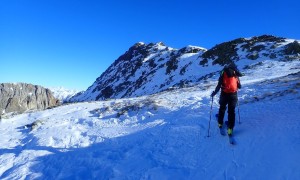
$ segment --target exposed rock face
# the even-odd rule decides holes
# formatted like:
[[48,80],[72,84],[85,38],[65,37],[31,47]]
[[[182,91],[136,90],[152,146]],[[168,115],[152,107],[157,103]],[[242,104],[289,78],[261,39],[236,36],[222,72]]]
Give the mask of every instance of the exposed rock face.
[[224,65],[237,60],[241,59],[240,53],[237,51],[243,52],[248,55],[246,55],[248,59],[255,60],[259,58],[259,52],[266,50],[266,52],[270,52],[264,54],[265,57],[272,56],[272,50],[276,49],[276,47],[285,42],[285,38],[277,37],[269,35],[261,35],[263,36],[253,37],[249,39],[244,38],[240,38],[227,42],[222,43],[218,45],[217,45],[206,52],[202,55],[203,61],[202,59],[201,64],[205,64],[205,62],[208,62],[208,59],[213,59],[213,64],[217,64]]
[[40,86],[22,83],[18,83],[14,84],[10,83],[1,83],[0,86],[0,112],[4,111],[5,113],[14,112],[22,113],[28,110],[40,110],[45,109],[49,107],[57,106],[60,102],[55,98],[54,97],[49,89],[44,88]]
[[298,41],[295,41],[291,43],[286,46],[285,53],[289,55],[290,54],[300,54],[300,45]]

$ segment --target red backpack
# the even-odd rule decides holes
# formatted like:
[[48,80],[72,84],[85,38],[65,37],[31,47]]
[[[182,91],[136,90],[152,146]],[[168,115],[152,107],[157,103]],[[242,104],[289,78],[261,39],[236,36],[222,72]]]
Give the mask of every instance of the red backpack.
[[[225,93],[232,93],[237,92],[238,86],[238,80],[236,76],[231,77],[230,78],[224,70],[223,74],[223,78],[222,89]],[[235,72],[234,73],[235,75]]]

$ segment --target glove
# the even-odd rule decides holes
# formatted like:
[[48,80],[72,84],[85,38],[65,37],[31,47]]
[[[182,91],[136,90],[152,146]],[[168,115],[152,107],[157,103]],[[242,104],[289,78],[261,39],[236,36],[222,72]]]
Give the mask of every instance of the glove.
[[216,93],[214,90],[211,94],[211,97],[213,97],[217,94]]

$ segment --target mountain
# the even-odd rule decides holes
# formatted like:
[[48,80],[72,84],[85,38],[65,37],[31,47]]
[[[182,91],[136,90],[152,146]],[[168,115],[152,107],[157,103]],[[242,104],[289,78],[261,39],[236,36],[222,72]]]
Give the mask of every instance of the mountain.
[[[261,61],[247,60],[243,63],[248,64],[242,70],[245,75],[241,77],[242,87],[238,92],[239,100],[239,105],[236,109],[236,125],[234,131],[237,144],[233,146],[228,143],[228,137],[220,135],[217,122],[214,116],[218,111],[218,94],[212,103],[210,95],[217,84],[219,66],[208,65],[201,76],[211,73],[204,83],[199,83],[193,86],[170,90],[146,96],[102,101],[74,103],[36,112],[29,112],[6,119],[2,119],[0,123],[0,178],[5,180],[12,179],[250,179],[300,179],[300,132],[299,110],[300,104],[300,60],[277,60],[269,58]],[[210,112],[213,113],[210,121]],[[209,131],[210,137],[207,137]]]
[[[206,49],[194,46],[188,46],[179,50],[174,49],[166,46],[161,42],[156,44],[150,43],[151,44],[137,43],[129,49],[126,53],[121,56],[97,79],[95,83],[84,92],[79,95],[73,97],[70,101],[81,101],[98,100],[112,98],[132,97],[147,94],[152,94],[164,90],[173,85],[182,83],[181,80],[185,80],[188,75],[190,79],[196,79],[199,75],[195,69],[195,63],[192,61],[207,50]],[[188,67],[192,68],[194,71],[189,71]],[[181,77],[177,77],[177,74],[182,74]],[[183,62],[179,62],[180,59]]]
[[59,104],[57,99],[53,96],[50,90],[37,85],[28,84],[24,83],[1,83],[0,86],[0,108],[1,112],[5,113],[14,112],[21,113],[30,110],[41,110],[45,109],[49,107],[57,106]]
[[[73,102],[99,100],[114,98],[135,97],[160,92],[174,88],[179,88],[191,86],[199,83],[203,83],[210,77],[214,75],[226,64],[234,62],[241,68],[254,62],[259,62],[265,60],[287,61],[298,60],[300,52],[300,46],[298,41],[269,35],[247,38],[241,38],[219,44],[212,48],[207,50],[207,49],[195,46],[188,46],[181,49],[176,49],[166,46],[161,42],[154,44],[137,43],[131,47],[122,55],[103,73],[96,80],[86,91],[76,95],[69,100]],[[215,67],[212,72],[210,67]]]
[[70,98],[77,94],[78,93],[80,92],[77,90],[73,90],[67,89],[63,87],[51,87],[53,88],[49,88],[53,94],[53,95],[55,98],[60,100],[60,102],[68,102]]

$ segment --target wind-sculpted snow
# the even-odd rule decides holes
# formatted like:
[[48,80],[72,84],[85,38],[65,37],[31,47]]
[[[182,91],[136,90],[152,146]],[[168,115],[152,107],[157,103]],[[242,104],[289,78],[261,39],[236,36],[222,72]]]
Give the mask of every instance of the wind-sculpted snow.
[[[239,92],[239,104],[241,125],[238,121],[238,115],[234,134],[238,145],[233,146],[228,143],[228,138],[220,135],[215,118],[210,121],[210,138],[207,137],[210,113],[211,93],[217,84],[218,70],[212,71],[206,80],[192,87],[180,88],[140,97],[70,104],[43,111],[27,113],[4,119],[0,124],[0,179],[298,179],[300,170],[299,164],[300,154],[300,135],[299,131],[300,125],[299,116],[300,98],[299,85],[300,61],[279,61],[267,60],[250,64],[243,64],[245,76],[241,78],[242,88]],[[213,114],[218,112],[218,96],[213,101]]]

